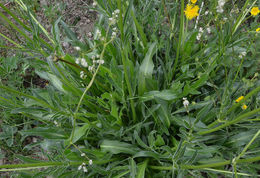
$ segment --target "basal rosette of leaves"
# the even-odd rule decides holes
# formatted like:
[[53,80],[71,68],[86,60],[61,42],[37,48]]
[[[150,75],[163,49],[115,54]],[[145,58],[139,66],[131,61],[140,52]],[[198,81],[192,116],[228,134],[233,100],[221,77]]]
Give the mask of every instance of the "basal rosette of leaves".
[[[186,2],[150,1],[96,1],[92,8],[100,13],[93,34],[81,41],[60,16],[53,25],[51,33],[47,32],[30,10],[21,0],[16,0],[20,13],[20,17],[0,4],[5,13],[0,13],[5,22],[18,33],[22,42],[17,42],[0,33],[1,37],[10,42],[12,46],[1,46],[9,49],[28,52],[24,58],[35,70],[36,74],[50,83],[44,88],[31,88],[25,91],[0,83],[0,109],[11,116],[24,117],[34,123],[27,129],[17,130],[23,139],[31,135],[39,137],[38,142],[26,145],[24,149],[40,148],[46,160],[38,160],[18,155],[18,157],[24,164],[0,166],[0,171],[13,171],[22,175],[37,177],[52,175],[56,177],[149,177],[192,176],[196,177],[224,175],[229,176],[254,176],[258,175],[260,158],[259,119],[259,96],[260,86],[258,74],[259,68],[259,35],[255,31],[258,22],[253,19],[251,24],[247,23],[247,18],[255,18],[250,16],[250,8],[256,6],[255,2],[245,1],[239,15],[232,14],[225,19],[230,10],[227,4],[226,14],[216,13],[216,3],[197,1],[196,4],[201,10],[196,18],[187,20],[184,14]],[[62,44],[66,40],[75,50],[71,53],[66,53]],[[7,18],[6,13],[12,17],[12,22]],[[205,16],[206,9],[212,12]],[[199,27],[210,30],[199,30]],[[243,99],[236,101],[242,95]],[[41,172],[37,168],[44,168]]]

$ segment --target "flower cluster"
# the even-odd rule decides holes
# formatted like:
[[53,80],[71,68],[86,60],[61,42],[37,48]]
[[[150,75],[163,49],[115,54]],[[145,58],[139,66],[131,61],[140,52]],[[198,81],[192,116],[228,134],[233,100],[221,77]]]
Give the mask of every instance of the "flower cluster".
[[218,0],[217,12],[219,13],[223,13],[224,11],[223,6],[224,8],[225,2],[225,0]]
[[[244,96],[241,96],[235,100],[237,104],[238,103],[240,102],[240,101],[244,99]],[[243,104],[242,107],[243,110],[247,109],[247,105],[245,104]]]
[[78,170],[84,169],[83,170],[84,172],[88,172],[87,168],[86,167],[86,163],[83,162],[78,168]]
[[190,20],[198,16],[199,15],[198,10],[199,12],[199,7],[197,5],[191,4],[187,4],[186,8],[184,12],[187,19]]
[[241,52],[239,56],[240,59],[241,57],[241,59],[246,56],[247,53],[244,51],[245,52]]
[[117,34],[117,28],[115,26],[112,30],[112,38],[115,38]]
[[85,58],[77,58],[75,62],[76,64],[80,64],[84,67],[88,67],[88,63],[87,63]]
[[253,7],[251,10],[251,15],[253,16],[257,16],[260,12],[259,8],[257,7]]
[[[86,166],[86,163],[84,162],[78,167],[78,171],[79,170],[83,169],[84,172],[88,172],[88,170]],[[90,167],[93,163],[93,162],[90,158],[88,165],[89,164]],[[85,155],[85,153],[82,153],[81,156],[84,157]]]
[[117,21],[118,16],[120,12],[120,11],[121,10],[117,9],[112,13],[112,17],[111,17],[107,20],[109,20],[109,22],[110,25],[115,25]]
[[101,31],[98,29],[96,31],[96,38],[99,39],[102,37]]
[[202,35],[204,31],[202,27],[200,27],[199,30],[199,32],[197,36],[196,37],[197,40],[199,41],[200,40]]

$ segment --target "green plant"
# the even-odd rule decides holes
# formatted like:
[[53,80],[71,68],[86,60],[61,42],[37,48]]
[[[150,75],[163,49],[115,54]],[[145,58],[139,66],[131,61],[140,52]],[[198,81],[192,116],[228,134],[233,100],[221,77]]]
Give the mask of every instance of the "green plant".
[[[247,0],[243,7],[242,16],[232,16],[225,20],[224,15],[213,10],[217,5],[217,1],[207,3],[204,8],[211,8],[212,13],[204,19],[202,2],[197,2],[202,10],[199,21],[188,21],[184,15],[185,2],[149,1],[105,1],[99,0],[97,9],[101,16],[97,23],[93,39],[81,42],[60,17],[54,24],[51,35],[42,27],[21,0],[16,0],[32,26],[20,20],[7,9],[3,9],[21,26],[16,25],[4,18],[24,39],[24,44],[19,44],[2,35],[18,48],[25,50],[33,50],[27,53],[35,59],[32,63],[37,75],[49,81],[47,88],[33,88],[24,92],[0,84],[1,91],[0,100],[3,109],[14,114],[20,114],[31,120],[37,121],[36,127],[18,132],[23,136],[38,136],[42,138],[38,144],[32,144],[26,147],[40,146],[48,161],[41,161],[20,157],[26,164],[0,166],[0,171],[22,171],[23,175],[38,176],[54,175],[61,177],[99,176],[116,177],[155,177],[186,176],[203,177],[203,175],[214,176],[225,174],[232,176],[256,176],[259,169],[256,162],[260,160],[259,149],[259,82],[257,73],[259,61],[257,57],[259,49],[259,34],[255,32],[254,27],[239,28],[244,24],[250,9],[256,1],[251,4]],[[60,34],[65,34],[77,51],[73,54],[65,54],[61,44]],[[26,171],[27,169],[47,167],[43,172]],[[236,104],[235,100],[242,95],[246,96]],[[88,170],[88,175],[77,168],[83,168]],[[207,33],[198,27],[210,28]],[[248,106],[244,111],[241,107],[243,104]],[[228,13],[232,9],[225,9]]]

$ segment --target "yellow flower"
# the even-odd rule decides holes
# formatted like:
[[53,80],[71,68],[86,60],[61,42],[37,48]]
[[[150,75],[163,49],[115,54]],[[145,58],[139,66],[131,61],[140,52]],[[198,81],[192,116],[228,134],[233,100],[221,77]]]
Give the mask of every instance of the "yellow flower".
[[259,12],[260,14],[260,11],[258,7],[253,7],[251,10],[251,15],[254,16],[258,15]]
[[247,109],[247,105],[244,104],[242,107],[243,110]]
[[260,28],[258,28],[257,27],[256,32],[259,32],[260,30]]
[[189,19],[190,20],[198,16],[200,14],[198,12],[199,8],[196,4],[195,6],[191,4],[187,4],[186,8],[184,12],[188,20]]
[[191,0],[191,1],[194,5],[197,1],[198,0]]
[[241,101],[244,97],[245,96],[241,96],[237,99],[236,100],[237,103]]

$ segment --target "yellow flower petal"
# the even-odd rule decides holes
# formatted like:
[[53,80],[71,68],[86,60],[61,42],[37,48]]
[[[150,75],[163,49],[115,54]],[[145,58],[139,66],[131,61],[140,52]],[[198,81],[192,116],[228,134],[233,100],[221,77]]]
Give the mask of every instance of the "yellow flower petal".
[[260,30],[260,28],[258,28],[257,27],[256,32],[259,32]]
[[241,96],[237,99],[236,100],[237,103],[241,101],[244,97],[245,96]]
[[247,109],[247,105],[244,104],[242,107],[243,110]]
[[198,0],[191,0],[191,1],[194,5],[197,1]]
[[198,16],[199,15],[198,10],[199,12],[199,8],[196,4],[195,6],[192,4],[187,4],[185,11],[184,12],[186,17],[188,17],[186,18],[190,20]]
[[258,15],[259,12],[260,14],[260,11],[258,7],[253,7],[251,10],[251,15],[254,16]]

